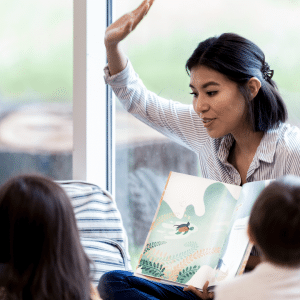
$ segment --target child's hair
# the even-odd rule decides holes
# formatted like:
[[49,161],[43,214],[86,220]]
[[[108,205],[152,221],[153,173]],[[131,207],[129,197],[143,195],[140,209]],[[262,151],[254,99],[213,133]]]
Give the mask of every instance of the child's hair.
[[[277,89],[275,82],[272,80],[273,72],[265,60],[265,56],[261,49],[252,42],[236,34],[230,33],[224,33],[218,37],[214,37],[207,39],[199,44],[186,64],[186,70],[189,74],[193,67],[201,65],[205,66],[221,73],[231,80],[237,83],[240,91],[243,95],[246,101],[248,108],[249,119],[252,125],[253,131],[266,131],[271,128],[277,127],[281,122],[285,122],[287,118],[287,112],[286,107]],[[253,77],[258,78],[261,83],[261,87],[255,98],[251,100],[251,94],[247,86],[247,81]]]
[[255,244],[262,252],[266,259],[277,264],[289,266],[295,266],[300,265],[300,177],[287,175],[269,184],[261,193],[257,199],[252,209],[249,221],[249,234],[253,237]]
[[62,188],[50,179],[42,176],[22,175],[8,180],[0,189],[0,238],[1,242],[0,253],[0,263],[6,263],[4,288],[8,299],[22,299],[26,300],[37,299],[85,300],[89,298],[90,286],[90,262],[81,245],[75,217],[70,200]]

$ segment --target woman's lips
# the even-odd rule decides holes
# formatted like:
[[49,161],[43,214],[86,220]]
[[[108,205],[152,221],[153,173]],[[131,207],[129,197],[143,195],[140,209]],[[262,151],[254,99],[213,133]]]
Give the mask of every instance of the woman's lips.
[[206,119],[202,119],[204,127],[206,127],[206,128],[210,126],[213,122],[215,119],[211,119],[205,118]]

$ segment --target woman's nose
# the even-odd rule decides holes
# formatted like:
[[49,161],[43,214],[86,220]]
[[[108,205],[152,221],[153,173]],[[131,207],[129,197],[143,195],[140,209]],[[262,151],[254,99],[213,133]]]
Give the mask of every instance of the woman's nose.
[[210,107],[209,108],[209,104],[206,101],[202,99],[202,101],[199,97],[193,100],[193,106],[195,111],[198,115],[202,114],[207,111],[208,111]]

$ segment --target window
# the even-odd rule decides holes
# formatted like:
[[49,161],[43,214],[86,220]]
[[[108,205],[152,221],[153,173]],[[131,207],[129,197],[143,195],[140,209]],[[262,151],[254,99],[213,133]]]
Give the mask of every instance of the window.
[[[253,41],[261,47],[266,55],[266,60],[275,71],[274,78],[287,104],[289,113],[289,123],[299,126],[300,114],[300,104],[298,100],[300,95],[300,63],[298,56],[300,49],[299,31],[300,25],[300,5],[299,1],[254,0],[250,2],[234,0],[227,1],[213,0],[208,3],[200,2],[196,0],[185,1],[177,0],[156,1],[147,16],[136,29],[122,42],[122,47],[147,88],[163,97],[186,103],[191,103],[191,99],[189,87],[189,78],[185,71],[185,63],[199,42],[211,36],[219,35],[224,32],[235,32]],[[131,265],[136,266],[137,260],[145,240],[164,187],[168,175],[171,170],[189,174],[198,174],[197,165],[197,158],[193,153],[163,137],[125,112],[118,101],[116,101],[116,199],[130,238],[130,249],[133,260]],[[134,9],[140,4],[142,0],[114,0],[114,14],[116,19],[125,13]]]
[[14,0],[0,2],[1,23],[0,36],[1,51],[0,98],[1,102],[0,117],[0,183],[14,175],[22,173],[38,172],[58,180],[81,179],[95,183],[105,188],[109,188],[108,184],[109,164],[112,158],[107,162],[106,154],[110,148],[106,145],[108,140],[106,116],[106,87],[103,80],[103,67],[106,62],[103,36],[107,23],[107,3],[111,5],[111,0],[94,2],[83,0],[73,2],[72,0],[43,2],[36,0],[31,0],[23,3]]
[[60,1],[56,0],[50,1],[29,0],[25,1],[10,0],[0,2],[0,47],[1,51],[0,70],[0,184],[10,177],[20,173],[37,172],[42,173],[56,179],[72,179],[72,87],[73,83],[72,66],[72,30],[73,16],[72,11],[73,5],[72,0]]

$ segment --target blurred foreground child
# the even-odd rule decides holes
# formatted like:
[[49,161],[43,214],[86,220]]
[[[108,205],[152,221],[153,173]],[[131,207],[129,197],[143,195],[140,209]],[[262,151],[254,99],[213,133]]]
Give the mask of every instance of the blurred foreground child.
[[300,178],[291,175],[282,177],[278,180],[273,182],[263,190],[253,206],[249,222],[248,233],[252,242],[261,252],[261,258],[262,262],[251,272],[235,278],[231,281],[222,284],[215,289],[215,300],[224,300],[228,299],[233,300],[241,299],[245,300],[252,299],[260,300],[270,299],[274,300],[278,299],[282,300],[287,299],[300,299]]
[[70,200],[62,188],[50,179],[44,177],[24,175],[13,178],[0,187],[0,239],[1,243],[0,252],[0,299],[33,300],[59,299],[64,300],[89,300],[94,293],[91,289],[89,259],[85,253],[80,241],[75,217]]

